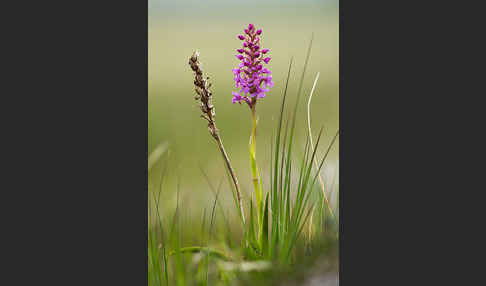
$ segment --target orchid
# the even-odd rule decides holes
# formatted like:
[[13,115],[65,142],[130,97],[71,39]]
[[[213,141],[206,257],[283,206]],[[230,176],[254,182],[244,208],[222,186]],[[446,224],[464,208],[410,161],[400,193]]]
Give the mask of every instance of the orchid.
[[257,98],[264,98],[274,84],[272,80],[271,71],[262,65],[264,64],[268,64],[271,59],[269,56],[264,57],[270,50],[266,48],[261,50],[261,40],[260,36],[262,32],[261,28],[257,30],[253,24],[249,24],[248,28],[244,30],[245,35],[241,34],[237,36],[239,40],[243,41],[243,48],[236,49],[238,53],[236,57],[241,63],[233,71],[235,83],[235,87],[241,89],[237,92],[232,92],[233,96],[232,102],[237,103],[246,102],[251,107],[256,104]]
[[263,190],[261,182],[260,172],[256,162],[256,135],[257,123],[256,104],[258,99],[264,98],[273,86],[271,71],[263,65],[268,65],[271,59],[268,55],[269,48],[262,48],[262,42],[261,37],[262,33],[262,29],[256,29],[253,24],[249,24],[244,33],[237,36],[239,40],[243,41],[242,48],[238,48],[235,56],[240,62],[237,68],[232,69],[235,82],[235,87],[240,89],[232,92],[233,98],[231,103],[245,103],[250,107],[252,118],[252,126],[249,145],[250,160],[250,164],[254,189],[254,195],[256,200],[258,224],[260,236],[263,232]]

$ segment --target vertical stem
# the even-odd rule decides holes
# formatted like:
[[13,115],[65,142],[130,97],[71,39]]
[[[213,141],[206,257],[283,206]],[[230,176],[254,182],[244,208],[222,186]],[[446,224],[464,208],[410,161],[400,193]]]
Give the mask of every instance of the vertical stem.
[[245,224],[245,217],[242,203],[242,199],[240,190],[237,178],[231,164],[228,156],[225,150],[221,139],[219,135],[219,132],[215,125],[213,117],[211,113],[210,113],[208,114],[211,120],[210,123],[211,129],[215,131],[214,132],[213,136],[215,139],[222,154],[229,172],[230,174],[235,187],[237,199],[239,207],[240,214],[243,224]]
[[198,59],[199,54],[196,50],[189,60],[189,64],[195,75],[195,79],[194,84],[196,88],[195,90],[198,96],[196,96],[196,100],[200,100],[200,107],[203,114],[200,116],[208,121],[209,132],[216,141],[225,161],[227,167],[232,179],[235,188],[236,198],[240,213],[243,225],[245,225],[245,217],[242,204],[242,199],[241,194],[236,176],[232,167],[228,156],[223,146],[214,118],[214,107],[211,102],[212,96],[210,89],[211,84],[209,83],[203,77],[203,73],[200,67],[200,63]]
[[220,137],[219,139],[219,135],[217,140],[218,146],[224,158],[227,167],[229,171],[236,190],[237,199],[239,207],[240,213],[240,215],[242,219],[243,224],[245,224],[245,217],[242,204],[242,200],[241,193],[240,191],[238,182],[233,169],[231,165],[227,154],[222,143]]
[[259,173],[256,161],[256,137],[257,119],[255,105],[254,103],[251,107],[252,117],[252,129],[250,139],[249,147],[251,168],[252,174],[252,178],[257,207],[257,214],[259,229],[262,224],[261,221],[262,217],[261,213],[263,210],[262,202],[263,196],[262,191],[259,180]]

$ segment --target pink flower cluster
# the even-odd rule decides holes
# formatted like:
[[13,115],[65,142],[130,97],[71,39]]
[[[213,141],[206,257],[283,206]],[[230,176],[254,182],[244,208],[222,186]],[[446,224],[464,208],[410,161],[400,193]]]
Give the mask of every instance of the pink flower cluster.
[[245,35],[238,35],[238,39],[243,40],[243,48],[237,49],[238,55],[237,53],[236,58],[241,61],[237,69],[233,69],[236,88],[240,88],[240,92],[232,92],[233,96],[233,103],[244,101],[251,106],[251,99],[256,97],[261,98],[265,97],[265,93],[274,85],[270,70],[263,66],[263,64],[268,64],[271,58],[265,55],[269,52],[269,49],[261,49],[260,42],[260,37],[262,33],[261,29],[257,30],[253,24],[249,24],[248,28],[244,30]]

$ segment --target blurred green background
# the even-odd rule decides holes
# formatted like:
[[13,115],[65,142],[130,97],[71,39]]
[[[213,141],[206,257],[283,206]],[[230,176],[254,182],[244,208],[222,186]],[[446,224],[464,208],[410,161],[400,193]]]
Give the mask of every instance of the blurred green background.
[[[200,169],[203,168],[216,187],[223,178],[223,187],[228,188],[223,162],[215,142],[209,135],[205,121],[200,118],[200,110],[194,98],[193,74],[188,65],[188,60],[194,49],[199,51],[204,73],[211,78],[217,125],[245,195],[252,191],[249,166],[248,143],[251,125],[249,108],[244,105],[232,104],[231,91],[235,91],[232,70],[239,62],[234,56],[241,43],[236,36],[250,23],[263,30],[263,46],[270,49],[271,61],[268,67],[273,73],[274,86],[266,97],[257,104],[259,119],[257,142],[257,160],[263,175],[264,187],[268,189],[271,138],[275,133],[285,80],[290,58],[295,57],[289,85],[287,111],[294,105],[299,81],[302,71],[311,34],[314,33],[314,41],[304,84],[297,122],[297,136],[295,154],[301,155],[307,130],[306,107],[308,98],[316,73],[320,71],[320,77],[313,97],[311,109],[313,136],[317,136],[320,127],[324,125],[324,134],[318,154],[321,159],[338,126],[339,109],[338,28],[338,0],[324,1],[224,1],[220,0],[198,1],[171,1],[149,0],[148,89],[148,144],[149,154],[160,144],[167,142],[170,151],[168,157],[164,156],[149,172],[149,191],[159,190],[161,171],[167,163],[168,173],[163,185],[161,196],[165,206],[175,205],[176,189],[180,190],[180,200],[184,200],[188,212],[193,205],[199,209],[211,203],[214,198]],[[338,143],[333,148],[322,173],[327,185],[335,184],[331,203],[337,205],[338,173]],[[231,192],[223,190],[220,197],[224,202],[231,203]],[[192,215],[197,215],[199,211],[194,210]]]

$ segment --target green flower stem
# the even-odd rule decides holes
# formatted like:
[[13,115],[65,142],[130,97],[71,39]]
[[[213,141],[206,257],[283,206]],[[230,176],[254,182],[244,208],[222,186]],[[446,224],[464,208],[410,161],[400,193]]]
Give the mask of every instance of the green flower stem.
[[260,185],[260,179],[259,172],[256,161],[256,138],[257,118],[256,114],[255,105],[251,106],[252,118],[252,129],[250,139],[249,148],[252,177],[257,208],[258,228],[260,229],[262,222],[262,215],[263,208],[262,204],[263,196],[263,192]]

